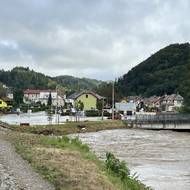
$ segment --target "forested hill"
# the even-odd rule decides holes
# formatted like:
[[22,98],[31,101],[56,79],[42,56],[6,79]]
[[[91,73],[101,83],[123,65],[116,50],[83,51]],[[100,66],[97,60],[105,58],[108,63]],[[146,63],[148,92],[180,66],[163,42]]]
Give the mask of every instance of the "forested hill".
[[52,78],[54,80],[58,83],[61,84],[69,89],[74,90],[80,91],[82,88],[83,90],[87,89],[89,90],[94,89],[99,85],[102,83],[103,83],[103,81],[95,80],[97,79],[82,78],[72,77],[74,76],[63,75],[65,76],[60,76]]
[[179,92],[183,97],[184,95],[186,102],[190,100],[190,43],[185,43],[183,44],[176,44],[170,45],[162,49],[135,67],[122,77],[118,79],[117,87],[122,96],[135,95],[149,96],[154,95],[162,95],[166,93],[170,94]]
[[16,67],[10,71],[8,71],[0,70],[0,82],[6,85],[15,89],[25,89],[29,88],[44,89],[55,89],[57,84],[58,85],[64,88],[68,91],[72,91],[89,89],[93,89],[97,87],[103,81],[93,80],[95,79],[81,78],[77,78],[69,76],[52,77],[44,75],[44,74],[33,71],[28,68],[22,67]]
[[120,92],[123,96],[132,95],[141,95],[145,96],[158,95],[162,95],[166,93],[169,94],[179,92],[183,94],[189,92],[190,88],[186,86],[190,79],[190,46],[188,42],[184,44],[176,44],[168,46],[162,49],[135,67],[126,74],[119,79],[117,84]]

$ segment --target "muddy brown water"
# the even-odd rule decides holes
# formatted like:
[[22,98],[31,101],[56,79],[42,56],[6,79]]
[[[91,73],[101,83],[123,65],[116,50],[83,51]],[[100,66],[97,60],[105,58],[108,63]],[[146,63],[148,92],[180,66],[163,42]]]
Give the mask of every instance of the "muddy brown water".
[[165,131],[152,131],[148,130],[128,129],[123,129],[119,130],[109,130],[97,132],[77,134],[83,143],[87,143],[100,159],[105,159],[106,152],[110,152],[114,153],[116,157],[122,160],[126,161],[132,173],[136,172],[142,182],[156,190],[190,190],[190,133],[181,132]]

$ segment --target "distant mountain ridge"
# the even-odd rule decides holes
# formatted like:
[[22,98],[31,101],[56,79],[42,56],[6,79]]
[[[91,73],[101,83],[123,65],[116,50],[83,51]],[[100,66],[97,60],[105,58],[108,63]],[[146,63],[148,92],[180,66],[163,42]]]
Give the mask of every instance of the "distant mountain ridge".
[[86,89],[90,90],[94,89],[99,85],[104,82],[99,80],[94,79],[84,78],[80,78],[67,75],[63,75],[65,76],[59,76],[52,78],[54,80],[60,84],[67,87],[69,89],[74,90],[78,90],[78,91],[82,90],[86,90]]
[[190,43],[186,43],[182,44],[173,44],[166,47],[160,50],[138,65],[132,69],[126,74],[119,78],[117,84],[118,93],[119,93],[123,96],[135,95],[139,95],[147,97],[154,95],[160,95],[176,93],[180,93],[180,94],[185,97],[186,104],[190,105]]
[[9,71],[0,70],[0,82],[15,89],[26,89],[30,88],[35,89],[33,88],[40,89],[55,89],[57,84],[58,85],[64,88],[68,91],[87,90],[85,89],[90,90],[95,88],[100,84],[103,82],[95,79],[83,78],[78,78],[71,76],[66,76],[68,75],[63,76],[51,77],[38,72],[36,72],[33,70],[31,70],[27,67],[16,67]]

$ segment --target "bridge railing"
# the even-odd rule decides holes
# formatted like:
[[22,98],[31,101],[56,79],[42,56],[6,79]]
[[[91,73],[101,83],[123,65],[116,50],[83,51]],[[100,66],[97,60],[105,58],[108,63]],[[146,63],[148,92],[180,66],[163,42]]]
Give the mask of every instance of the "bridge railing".
[[184,123],[189,122],[190,124],[190,114],[163,114],[151,115],[147,115],[144,114],[140,115],[136,115],[136,117],[134,121],[134,122],[143,123],[149,123],[153,122],[151,123],[159,122],[157,123],[162,122],[176,122],[174,123],[180,122],[178,123],[182,122]]

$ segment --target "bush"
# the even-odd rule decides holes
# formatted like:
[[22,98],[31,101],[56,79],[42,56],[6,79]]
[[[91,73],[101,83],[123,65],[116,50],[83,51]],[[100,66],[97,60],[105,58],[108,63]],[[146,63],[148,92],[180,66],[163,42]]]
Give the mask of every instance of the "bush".
[[84,144],[82,144],[81,140],[77,137],[72,139],[71,140],[71,144],[75,146],[76,147],[77,147],[81,150],[85,152],[89,152],[90,151],[90,147],[89,149],[88,145]]
[[110,117],[111,115],[112,114],[107,111],[104,111],[104,116],[106,117]]
[[128,176],[129,178],[130,172],[130,171],[127,167],[125,162],[123,161],[119,161],[119,159],[115,158],[115,156],[111,153],[106,153],[106,165],[107,169],[113,172],[119,177],[122,179],[120,180],[125,180]]
[[[102,111],[98,110],[86,110],[85,113],[86,116],[89,117],[97,117],[102,116]],[[106,117],[110,117],[111,115],[108,111],[104,111],[104,116]]]
[[96,117],[101,116],[101,112],[97,110],[86,110],[85,113],[86,116],[89,117]]

